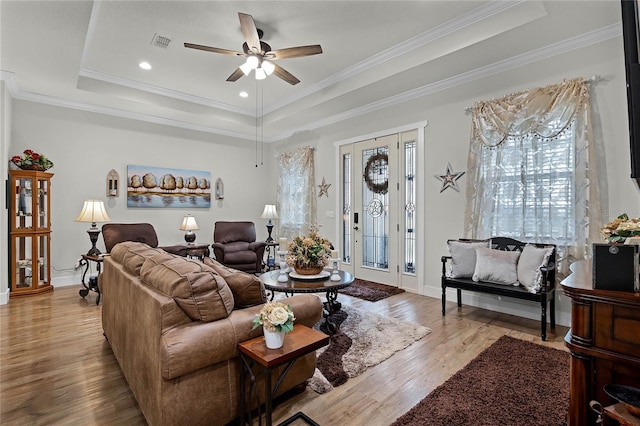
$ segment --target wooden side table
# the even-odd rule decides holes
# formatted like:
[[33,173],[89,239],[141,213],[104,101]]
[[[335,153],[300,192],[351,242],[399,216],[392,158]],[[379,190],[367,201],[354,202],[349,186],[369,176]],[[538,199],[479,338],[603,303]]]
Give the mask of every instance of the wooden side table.
[[209,257],[209,245],[207,244],[188,243],[184,245],[185,247],[185,256],[191,258],[197,259],[202,261],[205,257]]
[[[81,267],[84,266],[84,270],[82,276],[82,284],[84,288],[79,290],[79,294],[83,299],[88,295],[89,291],[95,291],[97,294],[96,301],[96,305],[100,303],[101,295],[100,290],[98,286],[98,278],[100,274],[101,270],[101,266],[103,262],[103,257],[94,255],[82,255],[79,263]],[[97,277],[89,277],[89,283],[86,282],[86,276],[90,265],[90,261],[96,263]]]
[[[265,380],[265,421],[267,426],[272,426],[272,400],[285,376],[297,359],[328,344],[330,336],[300,324],[296,324],[293,331],[285,336],[283,348],[277,349],[268,349],[265,344],[264,335],[238,344],[242,363],[240,378],[241,399],[240,412],[242,425],[252,424],[251,411],[247,406],[246,397],[247,376],[249,378],[257,399],[256,376],[254,372],[254,367],[258,367],[263,370],[257,374],[264,374]],[[298,419],[303,419],[307,424],[318,426],[318,424],[302,412],[298,412],[280,424],[287,425]],[[278,377],[272,389],[271,381],[271,371],[275,368],[286,363],[286,367]],[[258,400],[258,417],[262,415],[260,408],[261,401]]]
[[605,417],[604,420],[603,425],[608,426],[613,426],[618,424],[621,426],[640,426],[640,417],[636,417],[629,413],[629,412],[623,403],[619,403],[605,407],[604,412]]

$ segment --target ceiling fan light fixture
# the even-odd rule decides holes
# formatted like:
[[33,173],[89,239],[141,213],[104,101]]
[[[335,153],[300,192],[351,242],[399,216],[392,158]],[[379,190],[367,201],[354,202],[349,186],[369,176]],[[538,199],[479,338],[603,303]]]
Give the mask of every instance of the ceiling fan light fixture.
[[263,60],[261,68],[263,69],[267,76],[271,75],[275,69],[275,65],[271,62],[267,60]]
[[256,68],[255,72],[255,76],[256,80],[262,80],[266,78],[267,74],[266,74],[264,69],[262,68]]
[[239,67],[245,76],[249,74],[253,68],[247,63],[245,63],[241,65]]
[[249,69],[254,69],[258,68],[259,64],[259,60],[257,56],[251,55],[250,56],[249,55],[245,64],[251,68]]

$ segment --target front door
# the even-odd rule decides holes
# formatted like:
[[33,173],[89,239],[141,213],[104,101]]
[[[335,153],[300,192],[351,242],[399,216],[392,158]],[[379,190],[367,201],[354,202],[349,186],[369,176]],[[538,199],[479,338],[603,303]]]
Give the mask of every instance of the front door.
[[417,189],[416,162],[417,131],[408,131],[403,133],[390,135],[342,146],[340,150],[342,165],[340,175],[342,186],[341,194],[343,209],[341,237],[342,268],[352,273],[355,277],[394,286],[417,288],[415,259],[418,241],[415,222]]

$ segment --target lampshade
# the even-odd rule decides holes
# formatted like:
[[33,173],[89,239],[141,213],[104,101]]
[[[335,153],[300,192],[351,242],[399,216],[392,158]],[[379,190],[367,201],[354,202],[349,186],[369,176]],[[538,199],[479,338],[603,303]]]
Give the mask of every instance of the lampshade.
[[278,216],[275,205],[265,205],[264,210],[260,218],[265,219],[269,219],[269,220],[278,218]]
[[258,80],[262,80],[266,78],[266,74],[264,70],[260,67],[255,69],[255,78]]
[[108,222],[111,220],[106,211],[104,205],[103,201],[99,200],[85,200],[82,210],[78,216],[74,221],[81,222],[89,222],[93,224],[100,222]]
[[266,60],[265,59],[262,63],[261,67],[267,75],[271,75],[275,69],[275,65],[271,62]]
[[187,231],[198,230],[199,228],[194,217],[190,215],[186,215],[183,219],[182,223],[179,229],[183,231]]

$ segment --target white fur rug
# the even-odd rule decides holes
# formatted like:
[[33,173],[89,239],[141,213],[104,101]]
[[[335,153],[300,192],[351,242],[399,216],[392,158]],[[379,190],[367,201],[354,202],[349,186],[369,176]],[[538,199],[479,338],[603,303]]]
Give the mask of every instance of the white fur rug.
[[[351,346],[342,357],[342,368],[349,378],[355,377],[363,373],[366,369],[379,363],[391,357],[394,353],[403,349],[430,333],[431,329],[418,324],[401,321],[393,318],[385,317],[375,313],[343,305],[343,310],[349,315],[340,326],[340,331],[352,340]],[[318,393],[324,393],[330,391],[333,387],[318,368],[308,383],[309,387]],[[327,350],[334,350],[331,344],[317,351],[318,356]]]

